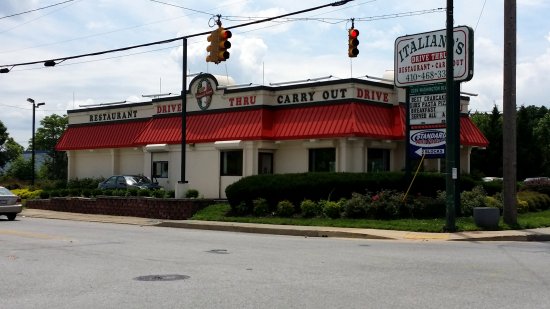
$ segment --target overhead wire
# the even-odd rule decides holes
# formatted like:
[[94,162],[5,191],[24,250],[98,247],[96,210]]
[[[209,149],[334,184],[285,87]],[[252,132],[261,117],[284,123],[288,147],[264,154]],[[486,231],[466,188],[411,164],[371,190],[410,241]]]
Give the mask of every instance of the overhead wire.
[[[110,53],[128,50],[155,45],[164,44],[176,41],[204,35],[210,34],[209,30],[204,32],[197,33],[190,35],[182,36],[174,38],[137,45],[108,50],[65,57],[61,57],[47,60],[41,60],[12,64],[0,65],[0,68],[16,67],[44,63],[46,62],[55,64],[56,61],[63,61],[86,57],[95,56]],[[228,29],[234,29],[270,21],[281,18],[299,14],[308,12],[331,6],[339,6],[355,0],[341,0],[335,2],[294,12],[272,17],[266,18],[262,20],[254,21],[225,28]]]
[[3,19],[17,16],[33,12],[45,9],[59,5],[69,2],[76,1],[74,0],[67,0],[62,2],[61,2],[46,6],[30,10],[5,16],[0,17],[0,19]]

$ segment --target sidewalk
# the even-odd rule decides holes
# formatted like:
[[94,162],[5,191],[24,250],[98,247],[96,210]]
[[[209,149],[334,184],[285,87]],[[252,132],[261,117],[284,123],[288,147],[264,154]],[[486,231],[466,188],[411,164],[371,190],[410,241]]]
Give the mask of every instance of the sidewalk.
[[165,220],[145,218],[101,215],[62,212],[34,209],[25,209],[18,215],[23,217],[42,218],[66,220],[110,223],[179,228],[211,230],[237,232],[315,237],[329,237],[400,240],[443,241],[550,241],[550,228],[545,228],[525,230],[483,231],[448,233],[428,233],[370,229],[324,227],[279,225],[244,223],[209,221],[185,220]]

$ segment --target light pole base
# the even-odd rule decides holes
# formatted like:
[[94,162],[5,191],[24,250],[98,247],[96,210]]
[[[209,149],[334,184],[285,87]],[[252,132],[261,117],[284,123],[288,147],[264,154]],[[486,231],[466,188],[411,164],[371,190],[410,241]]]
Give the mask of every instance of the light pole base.
[[175,190],[175,198],[180,198],[178,199],[185,198],[185,194],[189,188],[189,185],[187,181],[181,182],[183,181],[179,181],[176,183]]

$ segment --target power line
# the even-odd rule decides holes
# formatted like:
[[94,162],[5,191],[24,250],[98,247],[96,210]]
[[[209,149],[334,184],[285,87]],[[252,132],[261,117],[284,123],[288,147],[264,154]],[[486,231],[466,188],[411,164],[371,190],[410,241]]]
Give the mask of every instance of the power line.
[[206,12],[198,10],[185,7],[169,3],[168,3],[161,1],[155,0],[151,0],[149,1],[154,2],[166,5],[175,7],[180,8],[194,12],[204,14],[211,16],[213,15],[213,14]]
[[65,3],[75,1],[73,0],[69,0],[65,1],[42,7],[35,9],[22,12],[0,17],[0,19],[3,19],[8,18],[33,12],[41,10],[52,7],[63,4]]
[[[121,48],[102,51],[65,57],[56,58],[47,60],[43,60],[20,63],[12,64],[0,65],[0,68],[4,71],[1,73],[8,73],[13,67],[20,66],[24,66],[43,63],[47,63],[51,66],[55,65],[59,62],[86,57],[94,56],[111,53],[134,49],[144,47],[168,43],[189,38],[210,34],[210,30],[209,31],[203,32],[185,36],[153,42],[125,47]],[[336,2],[298,11],[264,19],[250,22],[230,27],[226,27],[226,29],[234,29],[261,23],[308,12],[331,6],[341,6],[355,0],[341,0]]]

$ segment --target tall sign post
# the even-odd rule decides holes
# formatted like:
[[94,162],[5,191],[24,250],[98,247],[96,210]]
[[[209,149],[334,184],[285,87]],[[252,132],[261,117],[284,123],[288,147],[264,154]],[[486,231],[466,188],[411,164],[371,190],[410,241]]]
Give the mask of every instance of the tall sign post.
[[460,130],[459,126],[460,108],[460,82],[470,80],[473,76],[473,31],[470,27],[462,26],[453,28],[453,0],[447,0],[447,29],[405,36],[397,38],[395,42],[394,67],[394,82],[397,87],[405,87],[407,91],[407,145],[408,153],[406,166],[408,175],[410,175],[410,158],[445,158],[446,166],[446,224],[444,228],[447,231],[456,231],[455,221],[456,211],[460,206],[459,184],[460,164]]

